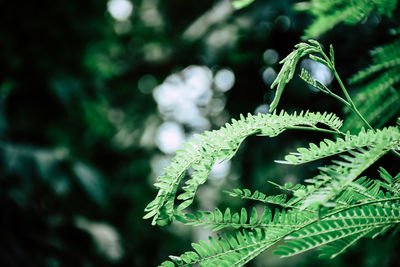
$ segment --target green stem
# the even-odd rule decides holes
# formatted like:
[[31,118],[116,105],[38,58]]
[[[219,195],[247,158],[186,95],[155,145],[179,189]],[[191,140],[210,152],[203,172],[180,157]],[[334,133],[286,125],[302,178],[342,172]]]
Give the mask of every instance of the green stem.
[[286,129],[301,130],[308,130],[321,132],[335,134],[344,135],[342,136],[346,135],[346,134],[338,130],[335,131],[327,129],[320,128],[316,127],[298,126],[292,126],[290,127],[286,127]]
[[[374,129],[369,123],[361,114],[358,110],[351,98],[340,77],[331,61],[322,49],[320,49],[320,52],[323,57],[328,64],[328,67],[333,71],[334,75],[340,86],[347,100],[347,102],[346,103],[342,101],[346,105],[366,124],[371,130],[375,131]],[[337,99],[341,101],[338,97]]]
[[350,107],[349,101],[348,103],[346,100],[332,92],[333,91],[328,90],[330,91],[322,91],[329,95],[335,98],[341,102],[345,105],[349,107]]
[[335,69],[333,69],[335,77],[337,80],[346,98],[350,105],[350,108],[371,130],[375,131],[374,129],[369,123],[361,114],[355,105],[347,91],[344,85]]

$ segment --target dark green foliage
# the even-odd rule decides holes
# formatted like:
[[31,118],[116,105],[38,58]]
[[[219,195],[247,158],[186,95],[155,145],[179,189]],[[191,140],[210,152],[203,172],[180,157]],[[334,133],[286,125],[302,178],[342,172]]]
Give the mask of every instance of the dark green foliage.
[[351,25],[357,24],[358,23],[369,16],[374,11],[381,15],[392,16],[393,11],[397,5],[398,0],[381,0],[377,1],[361,0],[312,0],[308,2],[300,2],[295,5],[295,9],[301,11],[306,11],[315,17],[311,25],[305,30],[304,39],[315,38],[331,29],[336,25],[340,23]]
[[[358,72],[350,79],[350,83],[360,87],[354,98],[354,104],[360,107],[360,113],[374,126],[379,128],[386,124],[389,120],[398,115],[400,110],[400,105],[398,104],[400,100],[399,86],[400,78],[400,38],[390,43],[379,47],[371,51],[372,57],[372,64],[366,68]],[[359,130],[363,125],[357,120],[353,114],[349,114],[345,121],[344,129],[349,130]]]

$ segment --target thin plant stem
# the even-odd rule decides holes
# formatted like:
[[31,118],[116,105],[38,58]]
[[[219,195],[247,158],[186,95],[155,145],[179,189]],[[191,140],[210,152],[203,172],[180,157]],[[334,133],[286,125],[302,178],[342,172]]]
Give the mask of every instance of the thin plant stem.
[[321,55],[322,55],[327,63],[328,63],[328,67],[333,71],[334,75],[340,86],[347,100],[347,105],[371,130],[375,131],[374,129],[369,123],[361,114],[358,110],[351,98],[340,77],[336,70],[336,69],[331,61],[322,49],[321,47],[320,49]]
[[344,135],[346,134],[338,130],[332,130],[315,127],[299,126],[290,126],[292,127],[287,127],[287,129],[298,130],[308,130],[321,132],[335,134]]
[[358,110],[348,93],[336,70],[334,68],[333,70],[334,74],[346,98],[350,105],[350,108],[371,130],[375,131],[374,129],[369,123],[361,114]]

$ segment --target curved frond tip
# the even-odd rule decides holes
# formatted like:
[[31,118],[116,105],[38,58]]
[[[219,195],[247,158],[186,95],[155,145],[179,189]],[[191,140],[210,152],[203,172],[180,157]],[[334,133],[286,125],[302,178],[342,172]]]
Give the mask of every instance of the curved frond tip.
[[[247,117],[241,116],[240,120],[233,119],[231,123],[226,125],[219,130],[209,131],[197,136],[195,140],[191,140],[184,144],[182,149],[177,151],[175,156],[169,166],[165,168],[163,176],[159,176],[155,185],[159,190],[156,197],[145,209],[146,214],[143,218],[153,218],[152,224],[165,225],[174,219],[174,214],[188,207],[193,201],[198,187],[206,181],[213,165],[216,160],[228,160],[235,155],[240,145],[248,136],[256,134],[273,137],[278,135],[287,129],[292,129],[299,125],[303,129],[315,130],[319,124],[324,125],[332,130],[333,132],[338,131],[343,122],[333,113],[322,113],[304,112],[289,114],[283,111],[279,113],[253,115],[249,114]],[[193,173],[182,188],[184,192],[176,197],[179,184],[190,167],[194,169]],[[182,201],[175,211],[175,203],[176,199]]]

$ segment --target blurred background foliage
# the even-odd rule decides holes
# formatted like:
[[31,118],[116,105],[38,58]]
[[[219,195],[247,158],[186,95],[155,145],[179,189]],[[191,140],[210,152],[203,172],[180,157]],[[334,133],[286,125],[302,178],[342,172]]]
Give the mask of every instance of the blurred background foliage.
[[[257,1],[243,10],[234,10],[229,0],[205,0],[196,2],[179,0],[124,0],[40,1],[0,1],[0,163],[0,234],[0,266],[154,266],[166,259],[169,254],[178,254],[189,249],[192,241],[208,238],[209,231],[175,224],[165,228],[151,227],[149,221],[142,220],[144,206],[154,197],[153,183],[180,144],[197,132],[217,128],[241,113],[267,112],[273,93],[269,88],[280,68],[277,62],[287,55],[298,42],[310,20],[306,14],[293,11],[293,1]],[[197,207],[204,209],[244,204],[233,202],[220,191],[236,187],[246,187],[274,193],[266,181],[297,182],[316,173],[316,165],[283,168],[273,162],[300,145],[323,138],[323,134],[292,132],[273,139],[254,137],[247,140],[234,160],[214,166],[210,181],[199,189]],[[370,61],[368,50],[391,39],[387,29],[398,25],[398,21],[373,14],[356,28],[340,25],[319,39],[324,44],[334,43],[337,68],[345,80]],[[283,260],[269,254],[262,254],[251,266],[316,266],[322,264],[329,266],[394,266],[399,259],[395,252],[400,248],[395,238],[389,236],[382,240],[365,240],[342,257],[328,263],[317,259],[315,252]],[[296,78],[284,93],[282,104],[288,111],[304,109],[333,111],[342,115],[341,106],[306,86]],[[332,83],[332,75],[327,69],[304,59],[301,64],[320,80],[328,84]],[[390,157],[384,166],[390,170]]]

